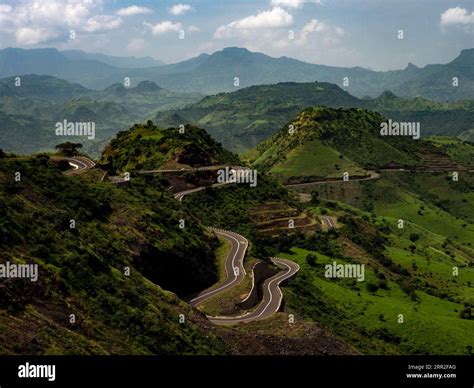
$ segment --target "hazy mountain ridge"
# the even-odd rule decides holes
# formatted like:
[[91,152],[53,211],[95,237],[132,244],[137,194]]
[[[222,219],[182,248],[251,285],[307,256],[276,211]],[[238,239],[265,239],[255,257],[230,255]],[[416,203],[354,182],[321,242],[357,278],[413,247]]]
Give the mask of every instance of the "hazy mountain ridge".
[[3,119],[0,123],[0,134],[3,150],[25,153],[51,150],[65,139],[55,136],[55,124],[64,120],[75,122],[94,122],[96,129],[96,139],[72,138],[68,140],[83,142],[86,151],[96,156],[115,133],[130,127],[134,122],[151,118],[160,110],[177,108],[199,100],[202,95],[172,92],[162,88],[150,81],[143,81],[134,87],[125,88],[123,84],[114,84],[101,91],[97,91],[51,76],[32,75],[21,76],[20,86],[15,86],[15,76],[0,80],[0,113]]
[[[474,98],[474,76],[471,71],[474,66],[474,49],[463,49],[459,56],[447,64],[428,65],[422,68],[412,65],[402,70],[377,72],[359,67],[346,68],[312,64],[286,57],[274,58],[264,54],[251,52],[244,48],[230,47],[209,55],[205,54],[175,64],[138,68],[122,69],[99,61],[90,56],[80,56],[74,59],[55,49],[37,49],[33,50],[5,49],[0,51],[0,77],[32,73],[52,75],[79,83],[89,88],[104,88],[111,84],[123,81],[124,77],[130,77],[133,85],[144,80],[151,80],[163,87],[174,91],[212,94],[254,85],[269,84],[287,81],[302,82],[320,81],[333,83],[342,86],[346,76],[349,83],[345,89],[352,94],[358,96],[376,96],[388,89],[399,95],[411,97],[421,96],[440,101]],[[459,82],[458,86],[453,86],[453,77],[457,77]],[[236,76],[239,80],[239,85],[235,85]]]
[[411,99],[401,98],[388,91],[373,99],[368,98],[362,99],[353,96],[336,85],[323,82],[299,83],[286,82],[278,84],[253,86],[230,93],[223,93],[207,97],[196,103],[178,110],[159,112],[155,120],[161,125],[178,125],[182,123],[193,123],[205,128],[228,148],[235,151],[243,151],[253,147],[266,138],[276,132],[304,108],[315,106],[325,106],[334,108],[359,107],[375,111],[393,120],[421,123],[421,136],[439,134],[457,136],[471,129],[474,121],[474,104],[472,100],[453,102],[435,102],[419,97]]

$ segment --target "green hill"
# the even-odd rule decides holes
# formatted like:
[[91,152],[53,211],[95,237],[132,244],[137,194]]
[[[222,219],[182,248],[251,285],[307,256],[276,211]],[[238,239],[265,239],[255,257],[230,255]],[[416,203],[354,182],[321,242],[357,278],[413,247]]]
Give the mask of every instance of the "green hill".
[[[127,187],[121,188],[108,183],[99,183],[100,171],[92,170],[83,176],[67,177],[44,154],[36,157],[0,159],[0,262],[35,264],[39,266],[37,283],[26,279],[4,279],[0,288],[0,353],[8,354],[212,354],[225,352],[222,342],[211,333],[204,319],[193,311],[174,294],[187,295],[209,286],[217,280],[214,251],[218,243],[199,222],[190,222],[184,230],[179,228],[179,220],[190,217],[154,177],[136,177]],[[21,172],[21,182],[14,181],[16,171]],[[185,317],[185,323],[179,323],[180,313]],[[70,322],[72,313],[76,322]]]
[[9,93],[3,93],[3,95],[7,95],[20,97],[37,98],[52,101],[62,101],[70,99],[83,97],[92,95],[93,91],[84,87],[77,83],[72,83],[55,77],[32,74],[20,75],[20,84],[16,85],[16,76],[0,79],[1,87],[8,88]]
[[242,89],[232,93],[223,93],[213,96],[209,96],[194,104],[174,112],[159,112],[155,118],[160,125],[169,125],[174,123],[176,115],[186,123],[192,123],[206,128],[210,134],[227,146],[231,150],[241,151],[254,146],[274,133],[304,108],[321,105],[333,107],[356,107],[360,105],[359,100],[333,84],[321,82],[304,83],[287,82],[273,85],[254,86]]
[[150,121],[145,125],[137,124],[127,131],[119,132],[105,149],[102,155],[101,164],[111,171],[120,172],[139,170],[145,169],[199,167],[229,163],[238,163],[238,158],[228,151],[222,148],[221,144],[214,141],[205,130],[189,125],[185,126],[182,134],[178,128],[159,129]]
[[262,85],[245,88],[229,93],[223,93],[206,97],[200,101],[181,109],[159,112],[154,120],[162,126],[190,123],[206,128],[210,134],[220,141],[229,149],[239,152],[247,150],[273,134],[305,108],[316,106],[323,106],[335,108],[367,108],[393,120],[411,122],[421,122],[422,136],[437,135],[457,136],[471,129],[474,118],[474,105],[473,101],[445,102],[434,102],[420,97],[412,98],[401,98],[388,91],[373,99],[369,98],[358,99],[336,85],[324,82],[297,83],[293,82],[285,82],[272,85]]
[[265,168],[285,181],[312,180],[316,178],[335,177],[342,179],[343,172],[349,172],[349,175],[366,175],[364,170],[382,167],[396,161],[399,165],[414,166],[419,163],[419,159],[415,154],[418,141],[411,138],[385,137],[380,136],[380,123],[385,120],[379,114],[361,109],[342,109],[322,108],[318,107],[304,110],[276,134],[260,144],[246,155],[256,168]]

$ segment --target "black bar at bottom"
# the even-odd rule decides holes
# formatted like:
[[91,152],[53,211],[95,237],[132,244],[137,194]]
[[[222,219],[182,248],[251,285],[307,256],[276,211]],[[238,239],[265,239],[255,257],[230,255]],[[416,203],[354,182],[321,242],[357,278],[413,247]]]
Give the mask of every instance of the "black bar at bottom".
[[[218,356],[214,357],[194,356],[50,356],[0,356],[0,388],[30,386],[72,387],[77,386],[87,387],[92,386],[128,386],[135,387],[152,386],[156,387],[188,384],[216,386],[239,385],[251,387],[260,382],[266,387],[273,382],[292,384],[296,387],[304,386],[321,387],[336,387],[343,383],[350,387],[366,386],[389,387],[422,386],[429,387],[445,386],[450,387],[474,387],[474,357],[464,356],[334,356],[308,357],[234,357]],[[310,384],[302,383],[306,381],[314,382]]]

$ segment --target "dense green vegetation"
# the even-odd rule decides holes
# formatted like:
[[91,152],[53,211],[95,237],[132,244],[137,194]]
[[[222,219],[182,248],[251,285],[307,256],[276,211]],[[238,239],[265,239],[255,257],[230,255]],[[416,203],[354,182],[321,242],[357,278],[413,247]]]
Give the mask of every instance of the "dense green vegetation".
[[308,83],[301,83],[287,82],[274,85],[253,86],[230,93],[223,93],[213,96],[209,96],[198,102],[178,111],[162,112],[158,113],[156,119],[158,123],[165,126],[189,122],[204,127],[217,139],[221,141],[231,150],[242,151],[254,146],[274,133],[304,108],[309,106],[322,105],[338,107],[344,107],[357,106],[358,100],[345,92],[335,85],[320,82]]
[[114,172],[119,172],[165,168],[199,167],[224,164],[239,163],[237,156],[222,148],[221,144],[214,141],[205,130],[193,126],[187,125],[181,129],[177,128],[160,129],[155,126],[152,121],[148,121],[146,125],[136,124],[128,131],[119,132],[106,148],[103,153],[101,163],[104,167]]
[[[373,354],[468,354],[474,340],[474,321],[469,318],[468,310],[474,302],[472,283],[474,279],[473,251],[455,241],[445,239],[411,222],[403,229],[397,229],[396,220],[377,217],[342,204],[324,203],[324,207],[331,205],[330,212],[339,216],[342,228],[325,235],[320,232],[308,235],[296,235],[278,242],[282,252],[278,255],[298,262],[301,267],[300,273],[290,284],[286,291],[287,305],[290,310],[327,327],[363,352]],[[325,277],[325,265],[334,262],[341,263],[365,264],[365,281],[359,282],[354,279],[333,279]],[[459,267],[459,275],[453,277],[453,266]],[[312,208],[316,212],[320,212],[322,208]]]
[[437,134],[453,136],[468,136],[474,117],[474,106],[472,100],[453,102],[434,102],[421,97],[409,98],[401,98],[387,91],[376,98],[358,99],[336,85],[323,82],[300,83],[286,82],[272,85],[253,86],[232,92],[209,96],[198,102],[178,110],[159,112],[156,117],[158,123],[165,126],[186,123],[192,123],[205,128],[229,149],[241,152],[253,147],[276,132],[291,120],[303,109],[314,106],[362,108],[368,109],[379,113],[383,116],[397,121],[420,122],[422,136]]
[[[444,102],[433,102],[420,97],[408,99],[398,97],[389,91],[373,99],[358,99],[334,84],[323,82],[310,82],[306,83],[284,82],[279,84],[254,86],[206,97],[200,101],[201,94],[171,92],[150,81],[142,81],[135,86],[126,88],[123,84],[115,83],[100,92],[50,76],[32,75],[21,76],[21,86],[15,86],[15,77],[0,80],[0,131],[6,150],[21,153],[27,153],[52,150],[57,141],[54,131],[54,123],[65,120],[81,122],[90,121],[96,124],[96,138],[91,140],[75,138],[71,141],[84,141],[85,150],[91,154],[97,155],[117,131],[126,129],[135,122],[153,118],[160,126],[178,126],[182,124],[192,124],[205,128],[229,150],[241,152],[253,147],[276,132],[303,109],[314,106],[365,108],[381,113],[385,117],[400,121],[421,122],[421,136],[433,134],[438,135],[462,136],[465,141],[471,139],[471,135],[474,107],[472,101]],[[16,135],[9,136],[14,130]]]
[[464,140],[460,138],[456,138],[445,136],[431,136],[426,139],[441,151],[449,156],[451,159],[461,163],[466,166],[470,166],[472,168],[474,165],[474,160],[473,156],[474,150],[474,142],[468,140]]
[[364,169],[373,169],[382,167],[394,161],[401,165],[410,166],[415,166],[420,162],[415,152],[418,148],[419,140],[408,138],[388,136],[384,137],[380,135],[380,123],[385,120],[379,114],[361,109],[336,109],[319,107],[305,109],[293,120],[276,134],[245,155],[258,168],[267,169],[285,181],[308,180],[324,177],[338,177],[342,179],[343,172],[347,171],[351,175],[365,175]]
[[222,142],[228,149],[241,151],[254,146],[274,133],[304,108],[321,105],[335,107],[359,107],[359,100],[345,92],[335,85],[322,82],[304,83],[286,82],[273,85],[254,86],[229,93],[222,93],[207,97],[196,103],[177,111],[159,112],[156,117],[157,122],[162,125],[175,125],[181,123],[192,123],[206,128],[212,136]]
[[115,84],[102,91],[96,91],[53,77],[30,74],[21,76],[21,86],[15,86],[15,77],[0,80],[0,136],[3,148],[7,151],[24,154],[53,150],[55,145],[66,140],[55,135],[55,126],[57,122],[93,122],[95,126],[95,139],[68,136],[67,141],[82,142],[86,151],[97,157],[103,148],[118,131],[127,129],[135,122],[152,118],[158,110],[175,109],[198,100],[201,96],[197,94],[176,93],[161,88],[151,82],[142,82],[134,87],[126,88],[121,84]]
[[[33,263],[40,265],[38,283],[27,280],[7,279],[0,288],[0,325],[2,329],[0,349],[2,353],[130,354],[223,353],[223,348],[219,341],[202,326],[201,319],[173,294],[162,289],[186,295],[213,284],[217,278],[214,252],[218,244],[195,217],[182,210],[170,194],[166,193],[161,180],[153,177],[135,178],[125,186],[119,187],[106,183],[99,183],[100,172],[94,171],[78,177],[65,177],[45,155],[22,159],[7,157],[0,159],[0,253],[2,262]],[[179,219],[186,219],[186,228],[179,229]],[[186,324],[179,324],[179,314],[185,314]],[[69,323],[70,314],[76,314],[76,324]],[[21,181],[15,181],[15,172],[21,172]]]

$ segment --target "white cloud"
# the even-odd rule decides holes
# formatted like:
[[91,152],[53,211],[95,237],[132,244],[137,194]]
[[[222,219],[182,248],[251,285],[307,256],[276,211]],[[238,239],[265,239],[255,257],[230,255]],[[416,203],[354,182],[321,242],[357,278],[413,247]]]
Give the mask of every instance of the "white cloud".
[[194,25],[190,25],[188,28],[188,31],[191,32],[198,32],[202,30],[198,27]]
[[141,14],[146,14],[154,12],[149,8],[140,6],[133,5],[131,6],[119,9],[116,13],[117,15],[122,16],[131,16]]
[[130,40],[127,45],[126,48],[128,52],[133,53],[141,52],[143,51],[145,46],[145,42],[144,39],[140,38],[134,38]]
[[178,3],[180,4],[173,5],[169,10],[170,13],[174,15],[180,15],[192,10],[192,7],[190,5],[186,4]]
[[70,30],[73,29],[77,32],[92,33],[111,30],[119,27],[122,23],[120,17],[102,14],[102,0],[25,0],[14,5],[0,4],[0,32],[10,35],[19,45],[33,45],[50,41],[68,36]]
[[22,44],[29,45],[34,45],[40,43],[45,40],[51,39],[55,37],[55,34],[52,32],[42,28],[37,28],[21,27],[15,31],[15,37],[16,41]]
[[304,3],[320,3],[323,1],[319,0],[271,0],[271,4],[274,6],[279,6],[287,8],[300,8],[302,7]]
[[0,13],[7,13],[11,12],[13,8],[12,7],[11,5],[5,4],[0,4]]
[[122,19],[107,15],[97,15],[87,20],[83,28],[87,32],[95,32],[111,30],[118,28],[122,23]]
[[456,25],[465,25],[469,24],[474,23],[474,12],[469,13],[469,11],[463,8],[460,7],[450,8],[441,14],[441,26]]
[[320,21],[317,19],[313,19],[305,25],[301,30],[299,38],[296,42],[299,45],[307,45],[312,35],[316,35],[318,40],[326,43],[337,44],[339,43],[340,39],[344,34],[345,32],[343,28],[336,26],[332,26],[326,22]]
[[181,23],[174,23],[170,21],[164,21],[154,25],[150,23],[146,22],[143,23],[144,26],[150,29],[153,35],[158,35],[166,33],[172,31],[178,31],[181,29],[182,25]]
[[240,30],[244,32],[244,35],[249,30],[287,27],[293,24],[293,16],[283,9],[279,7],[275,7],[270,10],[263,11],[255,15],[253,15],[237,20],[225,25],[219,26],[214,33],[214,38],[219,39],[230,37],[235,34],[236,31]]

